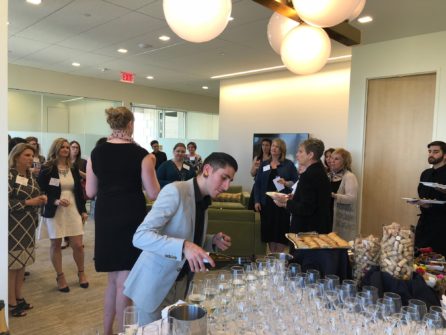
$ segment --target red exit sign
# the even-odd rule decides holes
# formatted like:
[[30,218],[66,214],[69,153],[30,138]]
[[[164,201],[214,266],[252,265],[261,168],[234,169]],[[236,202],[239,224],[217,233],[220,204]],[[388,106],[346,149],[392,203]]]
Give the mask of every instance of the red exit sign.
[[130,72],[121,72],[121,77],[120,81],[122,82],[129,83],[134,83],[134,80],[135,74]]

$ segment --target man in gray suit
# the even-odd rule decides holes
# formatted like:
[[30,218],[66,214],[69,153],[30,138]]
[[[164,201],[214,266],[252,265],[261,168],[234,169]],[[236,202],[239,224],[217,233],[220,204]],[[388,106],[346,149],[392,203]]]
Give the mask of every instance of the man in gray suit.
[[187,181],[171,183],[164,187],[160,193],[153,207],[135,233],[133,240],[134,246],[143,250],[125,282],[124,294],[133,300],[139,311],[139,324],[146,324],[159,319],[163,308],[185,297],[188,280],[193,272],[205,271],[205,259],[214,268],[215,263],[205,250],[211,251],[217,249],[226,250],[231,244],[231,238],[221,232],[214,235],[206,235],[207,225],[207,208],[211,203],[210,199],[227,190],[234,177],[238,167],[237,163],[233,157],[225,153],[213,153],[204,160],[202,171],[197,177]]

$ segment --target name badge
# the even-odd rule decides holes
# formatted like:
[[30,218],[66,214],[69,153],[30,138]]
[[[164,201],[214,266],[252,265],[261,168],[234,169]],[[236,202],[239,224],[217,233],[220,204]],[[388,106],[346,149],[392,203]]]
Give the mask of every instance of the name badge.
[[60,184],[60,180],[56,178],[51,178],[49,184],[50,186],[54,186],[58,187]]
[[269,171],[271,168],[269,164],[263,167],[263,172]]
[[16,183],[20,185],[27,186],[28,184],[28,178],[20,176],[17,176],[16,179]]
[[191,161],[195,161],[195,157],[189,157],[190,162]]
[[183,164],[183,168],[187,170],[190,170],[190,166],[186,164]]

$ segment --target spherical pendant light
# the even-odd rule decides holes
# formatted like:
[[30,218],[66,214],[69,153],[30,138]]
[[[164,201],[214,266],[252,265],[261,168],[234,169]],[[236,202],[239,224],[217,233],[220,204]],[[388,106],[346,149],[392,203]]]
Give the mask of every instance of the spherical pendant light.
[[300,18],[310,25],[321,27],[330,27],[338,24],[349,18],[353,11],[359,4],[360,0],[292,0],[295,9]]
[[188,41],[197,43],[209,41],[218,36],[225,28],[228,22],[231,13],[232,5],[231,0],[163,0],[163,7],[166,20],[170,28],[181,38]]
[[283,40],[288,32],[292,29],[299,25],[299,22],[295,21],[284,16],[276,12],[271,16],[267,28],[267,36],[270,44],[273,49],[276,53],[280,54],[280,48]]
[[281,57],[284,64],[289,70],[297,74],[310,74],[319,71],[326,63],[331,51],[331,45],[330,40],[326,32],[322,28],[314,27],[306,24],[302,24],[289,32],[286,36],[281,47]]
[[364,8],[366,3],[366,0],[360,0],[359,4],[357,6],[353,11],[351,15],[349,17],[348,21],[352,21],[354,20],[360,15]]

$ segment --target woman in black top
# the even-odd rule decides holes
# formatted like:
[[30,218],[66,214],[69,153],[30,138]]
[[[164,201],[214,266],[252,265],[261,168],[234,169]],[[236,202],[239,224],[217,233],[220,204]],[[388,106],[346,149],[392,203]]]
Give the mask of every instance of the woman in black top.
[[192,178],[196,175],[194,168],[185,161],[186,147],[183,143],[178,143],[174,146],[173,153],[173,159],[167,161],[161,164],[156,172],[161,188],[170,183],[177,181],[183,181],[188,180]]
[[92,151],[90,159],[87,164],[87,195],[91,198],[97,195],[95,209],[95,243],[94,258],[96,271],[108,273],[108,283],[105,294],[104,319],[104,335],[113,335],[113,324],[115,316],[120,330],[122,331],[124,309],[132,302],[123,293],[123,284],[140,253],[139,249],[135,248],[132,243],[133,235],[146,214],[146,204],[143,192],[143,186],[150,199],[156,199],[160,189],[155,172],[155,157],[134,142],[132,138],[134,117],[132,112],[125,107],[106,109],[107,121],[112,129],[112,133],[106,142],[98,146]]

